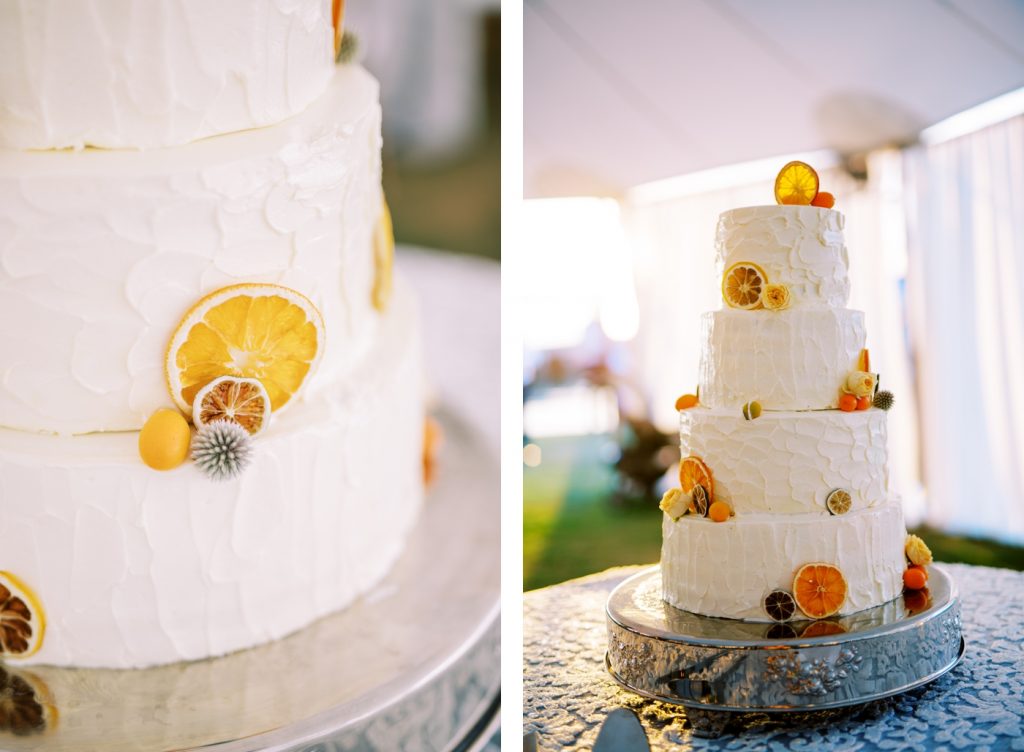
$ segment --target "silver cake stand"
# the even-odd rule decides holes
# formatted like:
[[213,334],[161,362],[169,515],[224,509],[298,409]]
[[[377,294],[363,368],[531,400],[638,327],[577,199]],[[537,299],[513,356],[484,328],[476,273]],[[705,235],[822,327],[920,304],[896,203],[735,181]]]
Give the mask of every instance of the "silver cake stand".
[[[480,749],[496,730],[499,699],[500,492],[498,461],[476,434],[450,412],[440,416],[446,433],[438,473],[406,550],[383,582],[349,609],[323,619],[282,640],[219,658],[134,671],[0,666],[0,750],[19,752],[26,750],[111,752],[216,749],[220,752],[279,751],[407,750]],[[4,712],[5,691],[18,690],[21,701],[36,702],[44,711],[33,728],[31,713],[20,722]]]
[[661,575],[658,567],[640,572],[621,583],[609,596],[606,609],[608,635],[607,670],[622,687],[649,698],[684,706],[695,733],[704,736],[719,736],[732,713],[812,711],[857,705],[906,691],[932,681],[951,670],[964,657],[965,645],[961,631],[960,603],[954,582],[940,567],[931,565],[928,591],[829,622],[757,623],[701,616],[674,608],[661,600]]

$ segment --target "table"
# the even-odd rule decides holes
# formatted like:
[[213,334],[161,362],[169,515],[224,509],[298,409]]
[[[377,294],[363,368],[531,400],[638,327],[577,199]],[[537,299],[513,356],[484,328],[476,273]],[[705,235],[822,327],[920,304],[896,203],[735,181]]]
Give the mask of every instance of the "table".
[[950,673],[931,684],[899,696],[848,709],[812,713],[735,715],[719,739],[702,739],[693,734],[682,708],[645,699],[619,688],[605,672],[605,601],[613,588],[644,567],[619,568],[524,594],[524,733],[537,732],[538,750],[589,750],[606,715],[615,707],[629,707],[639,716],[653,750],[702,749],[754,750],[825,749],[849,750],[950,749],[1024,750],[1024,573],[993,568],[944,563],[960,590],[963,609],[963,630],[968,649],[964,661]]

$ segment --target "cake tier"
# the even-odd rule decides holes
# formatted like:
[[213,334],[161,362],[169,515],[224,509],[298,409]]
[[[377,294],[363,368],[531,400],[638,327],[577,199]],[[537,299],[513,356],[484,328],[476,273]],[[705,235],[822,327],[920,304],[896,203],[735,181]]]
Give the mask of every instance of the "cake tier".
[[664,515],[661,566],[664,599],[675,607],[700,614],[757,621],[770,621],[762,607],[763,597],[774,588],[791,591],[795,572],[805,564],[819,562],[838,566],[847,582],[847,595],[839,614],[844,615],[878,606],[898,596],[902,590],[902,575],[905,568],[904,546],[906,534],[901,506],[897,499],[883,505],[835,517],[759,515],[738,516],[722,523],[688,515],[675,522]]
[[822,307],[843,308],[849,298],[848,255],[843,236],[844,217],[839,211],[809,206],[772,205],[736,209],[722,213],[718,220],[716,243],[716,263],[719,276],[734,263],[751,262],[762,268],[771,284],[787,284],[791,294],[791,308]]
[[254,3],[249,0],[87,0],[0,0],[0,147],[20,149],[80,148],[84,146],[141,148],[182,144],[204,137],[276,123],[301,111],[325,90],[334,64],[331,7],[329,0],[276,0]]
[[739,407],[751,400],[759,401],[765,410],[810,410],[837,407],[840,388],[854,369],[866,341],[863,312],[844,309],[804,309],[779,311],[758,310],[754,311],[724,310],[703,313],[701,319],[703,343],[699,381],[701,403],[710,407]]
[[714,410],[697,407],[680,412],[681,453],[683,457],[693,455],[702,459],[712,472],[715,498],[728,502],[737,516],[761,512],[784,514],[818,513],[827,516],[826,498],[833,489],[842,488],[851,494],[853,510],[882,505],[888,498],[887,430],[886,413],[875,408],[850,413],[835,411],[797,412],[763,412],[760,418],[748,422],[739,410]]
[[35,592],[47,617],[42,649],[26,662],[74,666],[129,668],[208,657],[275,640],[349,603],[380,580],[397,557],[416,516],[422,496],[423,389],[416,320],[406,290],[400,290],[371,351],[351,377],[322,391],[315,400],[287,407],[255,441],[253,463],[239,478],[218,483],[204,476],[192,462],[162,474],[147,467],[138,459],[137,432],[61,437],[0,430],[0,536],[4,540],[3,569],[15,574]]
[[380,168],[380,112],[377,82],[361,68],[340,65],[326,94],[299,116],[272,127],[209,139],[184,146],[140,152],[86,150],[80,153],[0,151],[0,318],[11,324],[0,328],[0,425],[24,430],[69,433],[138,429],[153,410],[169,400],[163,369],[167,344],[180,319],[200,297],[221,287],[242,282],[272,282],[296,289],[311,299],[323,314],[326,330],[325,354],[308,387],[315,391],[353,368],[372,339],[377,316],[370,301],[374,275],[372,233],[381,211]]

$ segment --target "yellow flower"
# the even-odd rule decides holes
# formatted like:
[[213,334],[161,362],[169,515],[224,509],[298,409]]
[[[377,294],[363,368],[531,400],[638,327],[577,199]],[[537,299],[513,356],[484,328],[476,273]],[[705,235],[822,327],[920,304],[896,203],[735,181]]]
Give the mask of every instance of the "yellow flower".
[[676,487],[668,490],[663,496],[659,505],[660,509],[675,520],[679,519],[686,514],[690,504],[690,495],[685,493],[680,488]]
[[933,560],[932,553],[928,547],[921,538],[912,534],[907,536],[905,547],[905,552],[907,557],[912,564],[919,566],[924,566],[930,564]]
[[873,395],[876,386],[877,375],[875,374],[863,371],[854,371],[849,374],[844,390],[858,397],[863,397]]
[[781,310],[787,308],[790,303],[790,292],[788,287],[783,284],[768,284],[765,288],[762,297],[762,303],[765,308],[771,310]]

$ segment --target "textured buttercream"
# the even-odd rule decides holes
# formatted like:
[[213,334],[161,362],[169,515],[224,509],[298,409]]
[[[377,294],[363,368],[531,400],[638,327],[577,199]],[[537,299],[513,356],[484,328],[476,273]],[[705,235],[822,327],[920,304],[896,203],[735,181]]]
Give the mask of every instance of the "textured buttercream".
[[356,371],[282,413],[254,440],[254,462],[240,477],[226,482],[211,482],[191,462],[169,472],[152,471],[138,459],[136,432],[64,437],[0,430],[0,536],[4,541],[3,565],[34,589],[48,618],[43,648],[27,662],[68,666],[130,668],[219,655],[276,639],[346,605],[377,583],[398,555],[417,514],[422,495],[423,388],[415,314],[404,286],[396,296],[374,345]]
[[753,262],[763,269],[770,283],[787,285],[791,293],[792,308],[828,306],[841,309],[849,298],[848,255],[843,236],[844,216],[838,211],[810,206],[771,205],[736,209],[722,213],[718,221],[716,240],[716,267],[719,277],[731,265],[738,262]]
[[0,147],[23,149],[80,148],[84,146],[144,148],[182,144],[208,136],[273,124],[300,112],[325,90],[333,68],[333,31],[328,0],[212,0],[0,0]]
[[314,392],[354,368],[372,340],[377,315],[372,306],[373,269],[372,233],[380,212],[380,112],[377,82],[358,66],[339,66],[325,95],[303,113],[272,127],[208,139],[184,146],[146,151],[22,152],[0,149],[0,320],[8,322],[0,328],[0,426],[65,434],[138,429],[153,410],[168,401],[163,369],[166,345],[182,316],[200,296],[238,282],[271,282],[294,288],[310,298],[323,314],[327,339],[324,357],[308,388]]
[[780,311],[723,310],[703,313],[701,320],[703,341],[699,378],[701,403],[713,407],[740,407],[748,401],[757,400],[765,410],[797,410],[822,409],[837,406],[840,388],[854,368],[866,340],[863,312],[844,309],[801,309]]
[[905,566],[903,545],[906,534],[901,505],[896,499],[882,505],[836,517],[816,515],[738,515],[723,523],[688,515],[675,522],[664,514],[661,564],[664,600],[679,608],[707,615],[769,622],[761,604],[764,596],[773,589],[791,590],[795,572],[804,564],[821,561],[839,567],[848,585],[847,597],[839,613],[845,615],[883,604],[902,592],[902,576]]
[[715,498],[728,502],[737,515],[762,512],[784,514],[806,513],[828,515],[825,499],[833,489],[842,488],[851,494],[853,510],[880,505],[889,498],[888,479],[886,414],[878,409],[848,413],[837,411],[795,412],[764,412],[757,420],[745,420],[740,410],[708,409],[697,407],[680,412],[681,456],[698,455],[713,473]]

